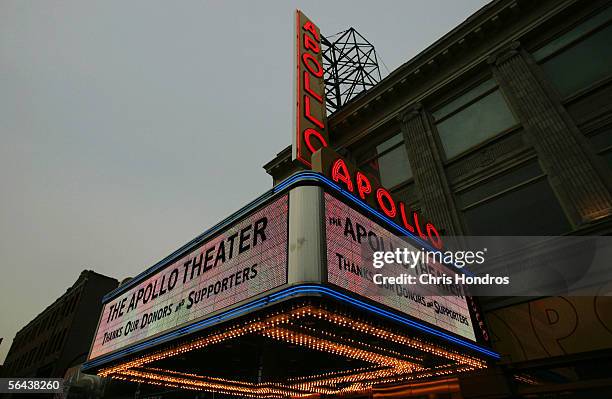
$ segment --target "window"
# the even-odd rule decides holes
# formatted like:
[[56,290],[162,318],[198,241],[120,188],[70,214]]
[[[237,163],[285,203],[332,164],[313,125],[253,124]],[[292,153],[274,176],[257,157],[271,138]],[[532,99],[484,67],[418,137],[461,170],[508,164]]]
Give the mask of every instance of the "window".
[[366,160],[359,166],[366,171],[380,178],[381,184],[385,187],[392,188],[412,178],[412,172],[402,134],[398,133],[389,139],[376,146],[370,153],[366,155]]
[[457,201],[462,213],[469,232],[474,235],[515,235],[519,236],[536,235],[555,235],[564,233],[570,230],[568,222],[545,176],[535,161],[531,161],[513,170],[493,177],[478,186],[465,190],[457,195]]
[[518,124],[504,98],[493,80],[487,80],[432,113],[446,157],[450,159],[492,137]]
[[572,29],[533,53],[535,60],[539,62],[542,69],[547,77],[557,89],[563,99],[568,97],[612,75],[612,52],[609,47],[612,40],[612,6],[603,11]]

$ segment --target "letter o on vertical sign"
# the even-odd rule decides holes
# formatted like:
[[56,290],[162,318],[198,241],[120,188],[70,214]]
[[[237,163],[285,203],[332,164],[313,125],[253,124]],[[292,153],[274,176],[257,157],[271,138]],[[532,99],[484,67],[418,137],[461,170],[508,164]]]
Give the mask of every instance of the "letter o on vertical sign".
[[316,59],[314,55],[310,53],[303,53],[302,60],[307,70],[314,76],[318,78],[322,78],[324,72],[320,62]]
[[295,50],[294,59],[294,101],[295,127],[293,136],[292,157],[294,161],[298,161],[310,169],[312,165],[311,160],[312,154],[320,148],[328,146],[329,140],[326,117],[324,75],[321,46],[321,37],[319,28],[307,17],[297,9],[295,15],[294,46]]

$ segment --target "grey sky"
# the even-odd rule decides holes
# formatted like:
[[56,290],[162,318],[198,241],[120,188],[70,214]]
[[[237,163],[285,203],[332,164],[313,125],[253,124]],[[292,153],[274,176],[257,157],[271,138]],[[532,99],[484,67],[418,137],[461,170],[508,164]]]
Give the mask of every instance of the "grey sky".
[[42,1],[0,0],[0,321],[0,362],[4,359],[15,333],[67,289],[85,268],[118,278],[133,276],[270,187],[272,182],[261,166],[291,141],[292,13],[295,8],[303,9],[328,36],[353,25],[376,46],[379,55],[391,71],[432,43],[487,2],[479,0],[347,1],[255,1],[233,2],[211,1]]

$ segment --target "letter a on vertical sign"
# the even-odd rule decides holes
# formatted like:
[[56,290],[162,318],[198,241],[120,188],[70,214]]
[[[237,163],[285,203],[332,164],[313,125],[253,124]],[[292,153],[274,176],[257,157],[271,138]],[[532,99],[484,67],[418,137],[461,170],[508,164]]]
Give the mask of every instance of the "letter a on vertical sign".
[[292,159],[300,162],[308,168],[312,166],[311,157],[314,152],[323,147],[327,147],[329,142],[327,128],[325,100],[324,72],[322,58],[322,51],[320,29],[300,11],[296,9],[295,18],[295,66],[294,70],[295,90],[295,129],[292,150]]

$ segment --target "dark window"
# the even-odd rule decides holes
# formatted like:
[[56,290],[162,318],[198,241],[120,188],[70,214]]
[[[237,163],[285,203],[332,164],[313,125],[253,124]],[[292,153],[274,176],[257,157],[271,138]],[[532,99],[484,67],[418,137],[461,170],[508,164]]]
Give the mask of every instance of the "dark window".
[[366,159],[360,165],[361,168],[379,178],[382,185],[388,188],[392,188],[412,178],[412,172],[402,134],[398,133],[387,140],[377,145],[370,153],[366,155]]
[[482,200],[496,195],[505,190],[518,185],[530,179],[541,177],[543,174],[537,162],[529,162],[516,168],[509,172],[506,172],[489,179],[486,183],[477,186],[461,193],[458,197],[459,207],[465,208],[477,203]]
[[534,160],[511,171],[498,175],[475,187],[464,191],[457,195],[457,202],[462,211],[469,233],[475,235],[515,235],[519,236],[536,235],[555,235],[564,233],[570,230],[568,222],[546,178]]
[[612,75],[612,51],[610,51],[610,43],[612,43],[612,7],[610,7],[575,27],[533,53],[534,58],[539,62],[545,74],[557,89],[563,99],[568,97]]
[[487,80],[432,113],[443,148],[447,158],[452,158],[498,134],[509,129],[517,124],[517,123],[504,98],[493,80]]

